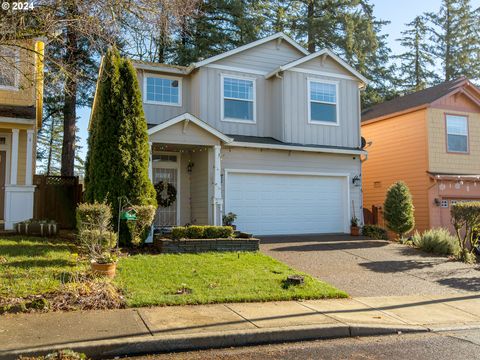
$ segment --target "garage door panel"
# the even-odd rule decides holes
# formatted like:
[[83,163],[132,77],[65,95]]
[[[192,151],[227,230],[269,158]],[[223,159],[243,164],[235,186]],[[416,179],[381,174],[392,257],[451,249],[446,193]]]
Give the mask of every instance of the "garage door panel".
[[234,173],[230,173],[227,179],[226,194],[227,206],[226,211],[232,211],[238,215],[236,223],[241,230],[259,235],[276,234],[344,232],[346,199],[344,183],[346,178],[317,176]]

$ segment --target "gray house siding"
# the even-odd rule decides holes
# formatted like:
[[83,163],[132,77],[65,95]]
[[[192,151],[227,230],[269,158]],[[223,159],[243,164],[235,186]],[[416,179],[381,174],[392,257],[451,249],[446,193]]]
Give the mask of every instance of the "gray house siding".
[[[257,136],[271,136],[270,131],[271,127],[270,122],[270,108],[267,103],[267,81],[263,75],[250,74],[205,67],[199,69],[200,90],[198,94],[200,106],[199,118],[208,123],[224,134],[233,134]],[[221,78],[222,73],[223,75],[243,76],[255,79],[256,85],[256,123],[244,123],[229,121],[224,121],[221,117],[221,101],[222,103]]]
[[291,45],[285,42],[277,43],[277,41],[271,41],[266,43],[225,58],[214,63],[219,65],[251,69],[267,73],[280,66],[298,59],[304,55],[297,49]]
[[[360,119],[358,110],[359,104],[359,99],[358,95],[359,91],[357,81],[334,77],[317,75],[292,71],[286,71],[283,75],[284,122],[284,129],[282,141],[287,142],[306,144],[318,144],[335,146],[354,147],[359,147],[360,143],[360,135],[358,129]],[[322,124],[310,124],[308,121],[308,109],[309,105],[308,96],[308,79],[314,79],[334,81],[338,82],[339,97],[337,101],[339,121],[339,126],[326,125]]]

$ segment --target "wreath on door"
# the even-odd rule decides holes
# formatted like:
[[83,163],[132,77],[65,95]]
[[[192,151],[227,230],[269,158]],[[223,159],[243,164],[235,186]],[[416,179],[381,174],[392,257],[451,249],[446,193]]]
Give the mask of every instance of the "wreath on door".
[[171,184],[165,180],[157,183],[154,187],[156,191],[156,196],[157,202],[160,207],[168,207],[172,205],[176,201],[176,197],[177,193],[176,188]]

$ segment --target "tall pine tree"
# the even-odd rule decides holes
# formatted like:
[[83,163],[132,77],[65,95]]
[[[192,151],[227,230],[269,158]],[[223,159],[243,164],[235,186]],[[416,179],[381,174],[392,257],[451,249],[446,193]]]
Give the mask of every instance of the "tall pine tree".
[[441,60],[443,71],[443,76],[445,81],[451,80],[463,75],[473,79],[480,74],[480,66],[479,49],[480,45],[478,37],[478,11],[472,11],[470,0],[442,0],[442,4],[438,13],[431,13],[427,14],[432,24],[431,29],[435,55]]
[[400,61],[398,79],[398,85],[403,91],[412,92],[421,90],[437,82],[438,78],[434,70],[435,64],[432,52],[431,46],[428,41],[428,26],[425,17],[421,16],[416,16],[413,21],[407,24],[407,29],[402,32],[403,37],[396,40],[405,48],[405,52],[394,57]]
[[98,85],[96,102],[94,106],[88,143],[89,147],[87,157],[85,185],[86,183],[86,201],[107,201],[116,213],[118,210],[117,206],[119,197],[126,197],[134,204],[145,205],[149,204],[156,205],[154,188],[148,177],[149,153],[147,126],[143,110],[141,95],[135,70],[129,60],[122,59],[116,49],[109,49],[104,59]]

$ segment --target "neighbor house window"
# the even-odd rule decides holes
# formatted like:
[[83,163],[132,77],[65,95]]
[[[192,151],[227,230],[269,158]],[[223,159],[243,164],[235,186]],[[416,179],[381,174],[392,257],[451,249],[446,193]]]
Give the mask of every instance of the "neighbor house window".
[[468,153],[468,120],[466,116],[450,115],[446,115],[447,144],[447,151],[449,152]]
[[19,55],[18,54],[18,49],[13,48],[5,46],[0,46],[0,89],[18,89],[18,72],[19,72],[17,67]]
[[181,106],[181,79],[162,77],[146,77],[146,102],[156,103],[166,105],[170,105]]
[[309,80],[308,85],[309,109],[309,123],[319,123],[335,125],[338,125],[337,102],[337,84],[332,82],[317,81]]
[[222,76],[222,84],[223,94],[222,105],[222,120],[233,121],[247,122],[254,123],[255,121],[255,80],[246,78]]

